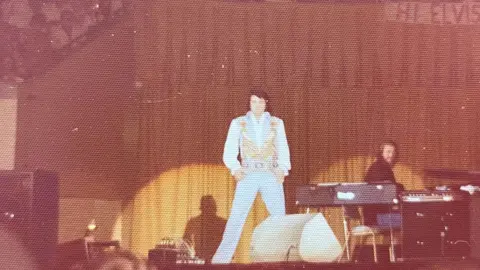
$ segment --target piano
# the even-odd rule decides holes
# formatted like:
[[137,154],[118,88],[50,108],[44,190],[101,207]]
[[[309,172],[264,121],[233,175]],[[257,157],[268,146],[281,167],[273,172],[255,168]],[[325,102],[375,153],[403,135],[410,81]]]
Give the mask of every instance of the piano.
[[325,183],[304,185],[296,187],[296,205],[302,207],[323,207],[332,206],[355,205],[364,205],[379,204],[392,205],[398,203],[398,196],[403,189],[401,185],[394,183],[388,182],[372,183],[360,182],[358,183]]

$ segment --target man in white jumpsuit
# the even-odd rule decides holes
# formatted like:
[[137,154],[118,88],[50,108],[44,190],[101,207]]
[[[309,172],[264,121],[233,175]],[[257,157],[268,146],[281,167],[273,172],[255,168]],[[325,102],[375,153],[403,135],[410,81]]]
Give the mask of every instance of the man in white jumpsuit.
[[[223,160],[237,182],[230,215],[228,219],[221,243],[212,259],[213,264],[223,264],[230,263],[241,235],[244,224],[257,193],[259,191],[270,215],[285,215],[285,203],[283,185],[284,178],[291,168],[289,149],[286,137],[284,125],[282,120],[265,111],[268,100],[267,94],[260,90],[252,92],[250,98],[250,110],[246,115],[235,118],[230,125],[224,149]],[[240,151],[241,162],[237,159]]]

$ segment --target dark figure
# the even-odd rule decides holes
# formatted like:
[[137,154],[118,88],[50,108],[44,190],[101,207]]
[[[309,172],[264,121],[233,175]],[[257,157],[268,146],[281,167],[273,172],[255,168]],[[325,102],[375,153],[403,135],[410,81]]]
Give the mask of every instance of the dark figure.
[[[396,144],[392,141],[387,141],[382,144],[377,155],[375,162],[371,165],[366,174],[364,181],[370,183],[397,183],[392,169],[397,159],[398,154]],[[389,213],[392,211],[391,206],[385,205],[371,205],[363,207],[364,223],[366,225],[377,225],[377,214],[383,214]],[[403,188],[399,185],[402,190]]]
[[197,257],[203,259],[208,264],[210,263],[212,258],[222,239],[222,235],[226,224],[226,220],[216,215],[217,208],[214,198],[210,195],[206,195],[201,198],[201,214],[189,220],[186,227],[183,238],[186,241],[194,247]]

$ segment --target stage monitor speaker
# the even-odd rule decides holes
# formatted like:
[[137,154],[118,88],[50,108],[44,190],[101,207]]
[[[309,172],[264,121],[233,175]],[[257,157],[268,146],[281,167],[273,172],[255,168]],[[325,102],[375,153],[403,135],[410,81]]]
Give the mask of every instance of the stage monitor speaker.
[[41,269],[51,269],[55,258],[56,249],[58,234],[58,178],[56,173],[46,171],[38,170],[34,172],[23,172],[4,170],[0,170],[0,224],[16,235],[16,236],[30,252],[35,258]]
[[342,247],[322,214],[293,214],[295,215],[275,216],[271,216],[256,227],[252,235],[251,248],[251,258],[253,262],[269,262],[292,261],[323,262],[331,262],[337,259],[342,253]]

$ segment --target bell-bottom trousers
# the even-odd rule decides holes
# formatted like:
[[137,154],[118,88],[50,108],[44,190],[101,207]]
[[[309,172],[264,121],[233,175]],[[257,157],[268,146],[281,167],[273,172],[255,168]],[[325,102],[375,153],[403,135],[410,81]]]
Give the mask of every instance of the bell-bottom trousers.
[[283,184],[277,182],[276,178],[272,172],[250,172],[241,180],[237,182],[235,193],[229,218],[227,222],[221,243],[212,259],[212,264],[223,264],[230,263],[234,254],[240,238],[244,224],[258,191],[262,198],[270,215],[285,215],[285,202]]

